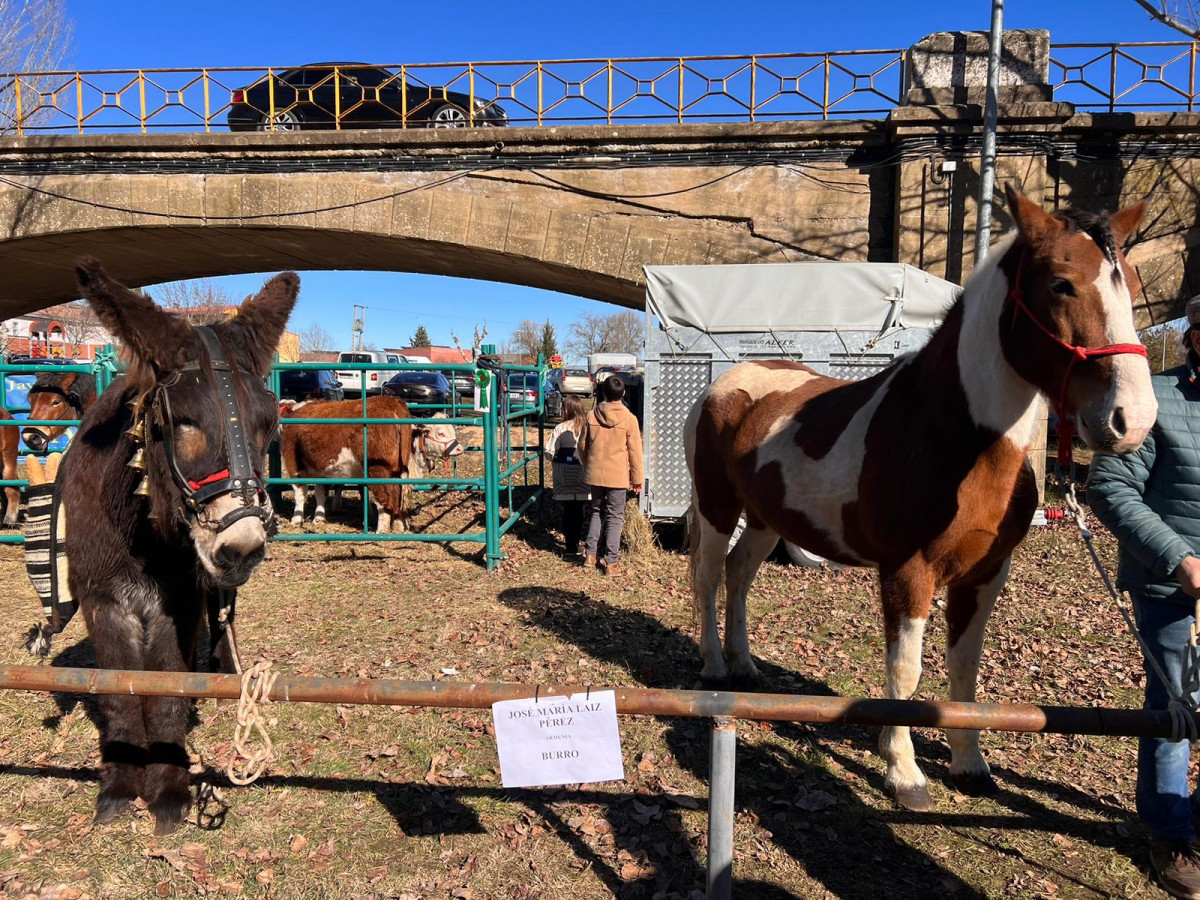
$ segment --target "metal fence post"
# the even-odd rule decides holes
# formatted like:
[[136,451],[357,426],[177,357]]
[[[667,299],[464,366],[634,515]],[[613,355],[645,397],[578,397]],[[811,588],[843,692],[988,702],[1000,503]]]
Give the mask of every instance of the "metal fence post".
[[487,570],[492,570],[502,557],[500,550],[499,519],[500,486],[499,481],[499,453],[497,442],[500,414],[497,408],[501,398],[497,383],[499,375],[495,371],[489,370],[488,398],[483,420],[485,525],[485,560]]
[[730,900],[732,893],[732,867],[735,782],[736,722],[729,716],[718,716],[713,718],[710,752],[710,762],[706,896],[710,900]]

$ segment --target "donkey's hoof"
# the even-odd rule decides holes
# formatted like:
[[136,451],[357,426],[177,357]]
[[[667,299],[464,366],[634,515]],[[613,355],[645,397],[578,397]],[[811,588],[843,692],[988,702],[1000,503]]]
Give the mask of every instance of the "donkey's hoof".
[[998,786],[991,774],[987,772],[977,773],[964,772],[962,773],[952,773],[950,777],[951,785],[960,793],[973,797],[982,797],[994,795],[999,791]]
[[712,677],[701,675],[697,681],[694,688],[695,690],[710,691],[726,691],[730,690],[731,684],[728,676],[716,677]]
[[130,798],[124,797],[103,797],[97,800],[97,806],[94,820],[95,824],[109,824],[117,820],[129,810]]
[[150,809],[155,818],[155,835],[162,836],[174,833],[183,821],[190,807],[190,803],[186,804],[165,801],[160,804],[151,805]]
[[924,812],[933,808],[935,804],[926,786],[922,785],[914,788],[891,788],[895,802],[901,807],[907,810],[917,812]]

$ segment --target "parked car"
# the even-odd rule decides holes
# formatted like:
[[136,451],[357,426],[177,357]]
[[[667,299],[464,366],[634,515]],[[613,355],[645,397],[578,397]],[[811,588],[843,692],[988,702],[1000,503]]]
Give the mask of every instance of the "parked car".
[[252,84],[233,90],[227,121],[231,131],[275,130],[328,129],[337,127],[362,128],[397,128],[404,124],[436,128],[460,128],[472,125],[503,126],[508,122],[504,109],[494,100],[486,100],[446,87],[421,84],[386,68],[351,62],[315,63],[263,77]]
[[[348,370],[335,371],[335,375],[341,383],[347,397],[360,397],[365,383],[367,395],[379,394],[381,386],[394,374],[387,370]],[[360,350],[340,352],[336,363],[400,363],[404,362],[398,354],[379,351]]]
[[[393,396],[410,403],[451,404],[451,387],[445,376],[438,372],[416,371],[403,371],[397,373],[382,386],[383,395]],[[414,416],[432,416],[438,409],[413,409]]]
[[289,399],[299,401],[314,400],[339,401],[346,398],[342,386],[332,370],[286,370],[279,373],[279,400]]
[[466,371],[453,371],[451,379],[455,390],[461,398],[473,398],[475,379],[473,373]]
[[[519,372],[508,374],[508,407],[510,411],[523,407],[530,408],[536,408],[538,401],[538,375],[534,372]],[[547,415],[553,417],[552,407],[557,407],[561,414],[561,396],[551,389],[547,378],[542,387],[542,393],[546,400],[546,407]],[[551,394],[556,395],[555,399],[551,399]]]
[[549,370],[549,384],[561,394],[577,394],[590,395],[593,390],[593,379],[585,367],[564,367]]

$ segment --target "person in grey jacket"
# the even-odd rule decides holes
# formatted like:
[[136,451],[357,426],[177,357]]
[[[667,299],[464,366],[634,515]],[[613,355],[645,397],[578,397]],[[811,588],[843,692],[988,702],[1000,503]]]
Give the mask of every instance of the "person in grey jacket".
[[[1119,539],[1118,588],[1130,592],[1140,632],[1172,684],[1164,686],[1147,663],[1144,709],[1165,709],[1171,695],[1180,693],[1183,655],[1200,589],[1200,316],[1200,296],[1188,303],[1187,364],[1151,377],[1158,406],[1158,418],[1140,450],[1126,456],[1098,454],[1092,464],[1088,481],[1088,502],[1099,519]],[[1200,791],[1192,792],[1188,780],[1190,743],[1148,738],[1139,741],[1136,799],[1138,815],[1151,830],[1151,862],[1164,888],[1175,897],[1200,898],[1200,848],[1196,841],[1200,810]]]

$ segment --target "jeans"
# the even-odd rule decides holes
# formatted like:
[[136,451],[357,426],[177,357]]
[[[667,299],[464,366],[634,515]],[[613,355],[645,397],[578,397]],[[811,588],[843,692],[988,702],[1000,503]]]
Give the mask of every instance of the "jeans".
[[[1187,739],[1175,743],[1163,738],[1143,738],[1139,740],[1136,798],[1137,811],[1156,839],[1195,838],[1192,813],[1200,810],[1200,791],[1194,793],[1189,789],[1188,777],[1190,745]],[[1184,648],[1188,641],[1193,609],[1191,601],[1183,597],[1181,591],[1179,597],[1165,600],[1134,593],[1133,600],[1135,615],[1142,637],[1172,684],[1171,693],[1179,693]],[[1146,675],[1144,709],[1166,709],[1170,697],[1168,691],[1144,660]]]
[[623,489],[592,486],[585,550],[587,556],[600,556],[598,552],[602,530],[604,534],[604,552],[602,557],[607,564],[615,563],[618,558],[623,524],[627,490]]
[[586,500],[562,501],[562,526],[566,553],[573,554],[578,552],[580,538],[582,531],[585,512]]

